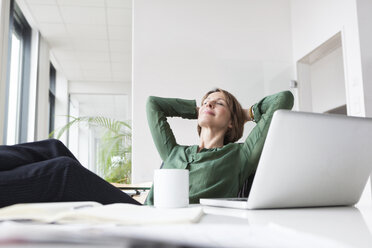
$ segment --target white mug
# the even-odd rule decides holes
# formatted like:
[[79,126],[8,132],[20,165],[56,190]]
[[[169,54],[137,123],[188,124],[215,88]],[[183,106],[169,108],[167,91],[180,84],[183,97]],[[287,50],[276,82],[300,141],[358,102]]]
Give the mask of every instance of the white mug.
[[154,206],[158,208],[176,208],[187,207],[189,203],[189,171],[185,169],[159,169],[154,171]]

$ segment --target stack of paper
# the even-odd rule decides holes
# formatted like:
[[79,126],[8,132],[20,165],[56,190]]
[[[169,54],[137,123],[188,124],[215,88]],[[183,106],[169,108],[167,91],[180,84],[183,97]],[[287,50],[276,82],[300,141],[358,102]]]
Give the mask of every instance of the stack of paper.
[[76,223],[99,224],[135,225],[154,224],[194,223],[199,221],[203,214],[202,207],[196,207],[173,209],[160,209],[148,206],[142,206],[118,203],[116,204],[102,205],[96,202],[68,202],[66,203],[42,203],[18,204],[0,209],[0,221],[13,220],[21,221],[22,220],[27,220],[45,223]]

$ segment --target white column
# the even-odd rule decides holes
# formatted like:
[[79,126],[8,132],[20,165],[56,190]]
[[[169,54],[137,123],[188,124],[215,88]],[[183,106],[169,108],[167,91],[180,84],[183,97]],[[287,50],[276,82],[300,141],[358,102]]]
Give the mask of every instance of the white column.
[[28,117],[28,123],[27,142],[31,142],[35,140],[36,126],[36,115],[37,93],[38,75],[38,71],[39,49],[39,45],[40,33],[36,29],[32,29],[31,43],[31,47],[30,78],[29,96]]
[[9,16],[10,6],[10,0],[1,0],[0,3],[0,144],[4,143],[3,142],[4,120],[6,92],[7,65],[8,51]]
[[[63,77],[59,71],[57,71],[56,78],[56,89],[55,110],[55,129],[56,129],[60,128],[68,123],[68,114],[69,116],[68,109],[69,105],[68,96],[69,92],[68,91],[68,81]],[[66,132],[59,138],[66,146],[67,144],[67,132]]]
[[48,128],[49,118],[48,106],[49,94],[49,85],[50,81],[49,74],[50,68],[49,49],[48,45],[42,37],[40,37],[40,43],[38,69],[38,76],[37,93],[36,116],[36,129],[35,140],[40,140],[48,138],[49,132]]

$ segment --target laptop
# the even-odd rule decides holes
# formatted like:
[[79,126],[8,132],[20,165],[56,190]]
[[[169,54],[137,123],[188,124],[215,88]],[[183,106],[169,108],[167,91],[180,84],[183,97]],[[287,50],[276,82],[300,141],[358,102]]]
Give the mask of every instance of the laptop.
[[248,198],[231,198],[199,199],[202,205],[249,209],[312,207],[352,205],[358,202],[372,170],[372,118],[353,117],[331,114],[321,114],[278,110],[274,114],[263,149],[251,190]]

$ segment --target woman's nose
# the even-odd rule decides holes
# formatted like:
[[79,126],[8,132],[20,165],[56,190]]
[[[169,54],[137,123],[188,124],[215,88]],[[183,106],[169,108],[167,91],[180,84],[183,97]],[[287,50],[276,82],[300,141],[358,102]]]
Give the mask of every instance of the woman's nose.
[[215,106],[215,102],[213,101],[209,101],[207,104],[208,107],[213,108]]

